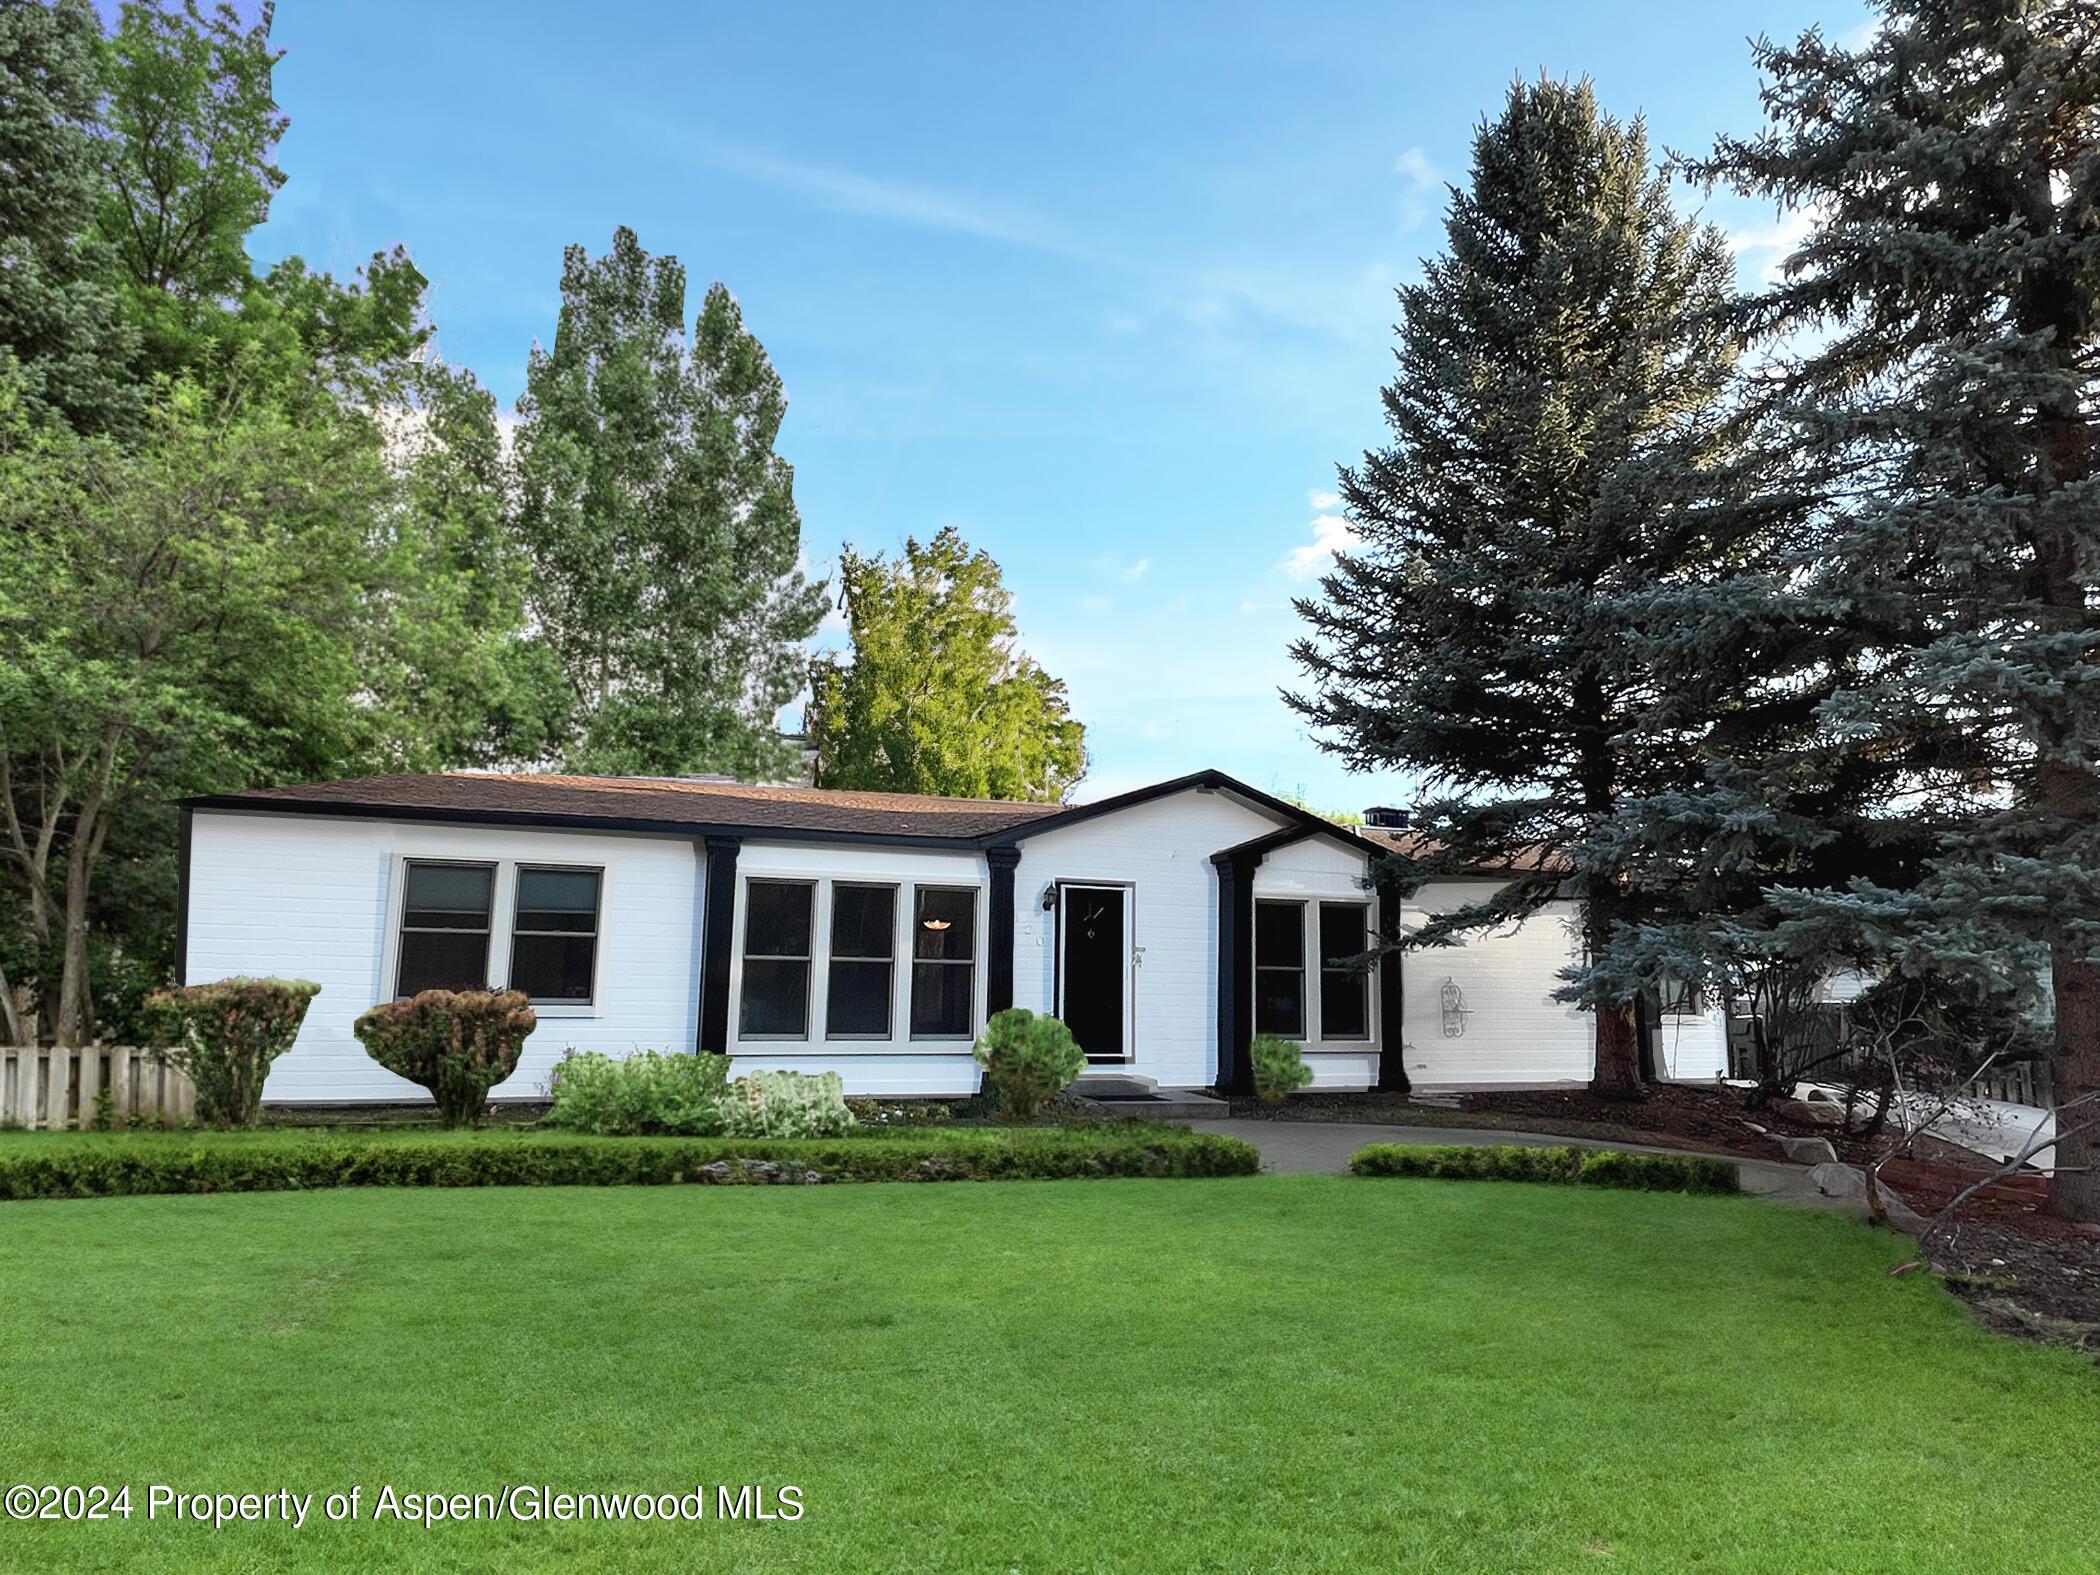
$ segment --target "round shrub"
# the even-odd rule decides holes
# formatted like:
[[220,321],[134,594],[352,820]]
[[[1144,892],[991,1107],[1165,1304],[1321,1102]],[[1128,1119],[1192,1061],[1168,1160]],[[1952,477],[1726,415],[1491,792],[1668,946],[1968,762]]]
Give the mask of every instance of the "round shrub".
[[427,990],[409,999],[376,1004],[357,1019],[353,1031],[371,1057],[388,1070],[424,1087],[432,1094],[445,1127],[473,1125],[486,1106],[488,1090],[514,1073],[525,1040],[536,1027],[536,1017],[522,992]]
[[1086,1056],[1065,1024],[1052,1016],[1038,1015],[1025,1008],[1011,1008],[991,1016],[972,1053],[996,1093],[1003,1118],[1018,1122],[1028,1121],[1084,1070]]
[[158,1045],[161,1058],[186,1073],[196,1087],[198,1117],[217,1126],[255,1126],[269,1065],[292,1046],[319,985],[311,981],[273,978],[234,977],[202,985],[152,991],[144,1000],[145,1024]]
[[1250,1051],[1255,1088],[1259,1098],[1266,1102],[1280,1102],[1290,1093],[1311,1083],[1314,1075],[1304,1063],[1301,1046],[1297,1042],[1262,1033],[1253,1040]]

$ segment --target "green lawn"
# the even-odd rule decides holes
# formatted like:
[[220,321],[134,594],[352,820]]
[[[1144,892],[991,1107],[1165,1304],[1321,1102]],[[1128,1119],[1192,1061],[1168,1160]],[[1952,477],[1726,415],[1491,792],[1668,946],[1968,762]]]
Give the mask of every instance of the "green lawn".
[[[0,1481],[132,1483],[129,1523],[0,1525],[0,1567],[452,1567],[592,1561],[607,1567],[1074,1568],[1816,1569],[2091,1569],[2100,1539],[2100,1376],[2088,1362],[1988,1336],[1925,1277],[1887,1278],[1904,1245],[1839,1219],[1747,1201],[1486,1183],[1264,1177],[1234,1180],[813,1188],[365,1191],[0,1204]],[[798,1485],[807,1511],[797,1523],[236,1526],[222,1531],[145,1523],[145,1486],[240,1491],[493,1491],[513,1481],[600,1492],[752,1482]]]

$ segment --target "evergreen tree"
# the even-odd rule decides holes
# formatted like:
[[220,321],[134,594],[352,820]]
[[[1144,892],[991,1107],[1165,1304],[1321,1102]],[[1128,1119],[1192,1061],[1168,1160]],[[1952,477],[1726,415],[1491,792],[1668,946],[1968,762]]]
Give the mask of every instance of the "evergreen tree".
[[[1387,865],[1380,877],[1406,885],[1485,865],[1510,872],[1506,884],[1427,925],[1409,944],[1434,944],[1519,918],[1564,895],[1578,899],[1587,957],[1595,960],[1639,913],[1625,879],[1616,821],[1626,803],[1682,783],[1691,768],[1684,727],[1670,724],[1638,624],[1644,596],[1729,553],[1698,494],[1733,456],[1725,402],[1737,345],[1719,321],[1734,284],[1722,237],[1672,211],[1665,181],[1651,168],[1642,126],[1600,114],[1590,86],[1545,80],[1512,88],[1504,114],[1476,134],[1470,190],[1455,192],[1446,226],[1450,250],[1400,293],[1399,374],[1383,396],[1394,445],[1341,472],[1342,493],[1361,540],[1323,581],[1324,600],[1298,603],[1313,632],[1292,649],[1315,683],[1311,697],[1290,697],[1352,768],[1419,772],[1439,795],[1416,815],[1431,852]],[[1596,1091],[1637,1098],[1642,1080],[1633,994],[1608,975],[1574,968],[1562,993],[1597,1012]]]
[[0,204],[0,360],[12,358],[22,371],[16,386],[32,420],[54,413],[84,432],[126,428],[136,417],[139,405],[127,371],[136,346],[106,277],[111,258],[94,237],[94,220],[103,189],[97,144],[100,30],[89,0],[0,0]]
[[985,551],[972,551],[952,526],[926,544],[909,539],[899,560],[842,549],[840,576],[853,649],[850,664],[828,655],[813,666],[807,722],[820,786],[1055,803],[1085,774],[1084,726],[1069,716],[1063,684],[1015,648],[1016,631],[998,565]]
[[1786,380],[1803,453],[1829,480],[1822,527],[1796,556],[1788,582],[1801,625],[1819,632],[1791,670],[1808,678],[1843,672],[1818,710],[1818,744],[1868,773],[1885,816],[1919,818],[1940,835],[1920,878],[1908,887],[1864,875],[1839,887],[1775,892],[1793,923],[1820,926],[1909,973],[1947,972],[2016,990],[2028,957],[2047,953],[2061,1112],[2053,1208],[2100,1219],[2100,812],[2100,480],[2095,471],[2100,379],[2100,9],[2070,0],[1889,0],[1878,36],[1852,51],[1810,34],[1789,47],[1760,45],[1768,128],[1755,138],[1725,140],[1693,173],[1809,211],[1814,227],[1758,310],[1763,323],[1811,343]]
[[748,778],[782,775],[795,764],[777,732],[776,713],[802,682],[801,650],[823,615],[824,595],[797,571],[800,531],[789,466],[772,448],[786,407],[781,382],[724,286],[710,287],[689,341],[684,326],[685,271],[674,257],[651,258],[628,228],[619,228],[609,253],[594,262],[580,245],[567,248],[562,277],[563,304],[552,351],[534,348],[520,405],[518,528],[534,562],[534,619],[562,665],[575,703],[563,760],[570,770],[616,774],[731,772]]

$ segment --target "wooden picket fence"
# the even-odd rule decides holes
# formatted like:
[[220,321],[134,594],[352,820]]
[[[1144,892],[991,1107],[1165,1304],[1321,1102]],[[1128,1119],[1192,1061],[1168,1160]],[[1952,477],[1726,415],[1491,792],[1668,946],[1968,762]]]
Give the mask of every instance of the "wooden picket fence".
[[107,1091],[111,1125],[180,1123],[195,1117],[196,1089],[187,1074],[156,1059],[149,1051],[131,1047],[94,1045],[85,1047],[0,1046],[0,1126],[54,1129],[95,1126],[101,1111],[101,1095]]

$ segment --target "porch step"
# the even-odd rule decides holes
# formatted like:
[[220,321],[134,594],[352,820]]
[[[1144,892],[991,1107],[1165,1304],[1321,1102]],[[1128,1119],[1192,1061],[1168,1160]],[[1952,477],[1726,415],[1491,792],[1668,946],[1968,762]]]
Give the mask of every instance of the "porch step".
[[1227,1102],[1206,1094],[1186,1090],[1160,1089],[1152,1080],[1133,1076],[1086,1076],[1068,1087],[1067,1093],[1106,1114],[1134,1119],[1168,1121],[1222,1119],[1230,1114]]

